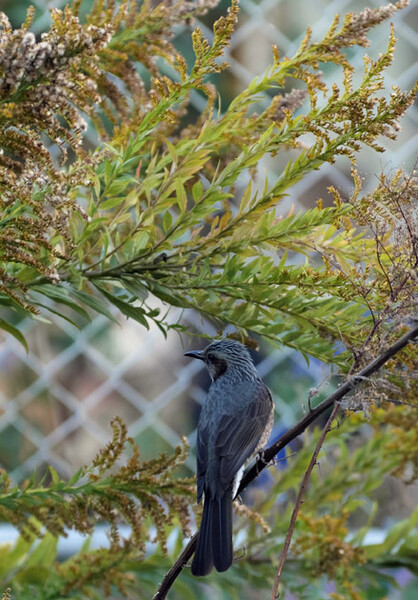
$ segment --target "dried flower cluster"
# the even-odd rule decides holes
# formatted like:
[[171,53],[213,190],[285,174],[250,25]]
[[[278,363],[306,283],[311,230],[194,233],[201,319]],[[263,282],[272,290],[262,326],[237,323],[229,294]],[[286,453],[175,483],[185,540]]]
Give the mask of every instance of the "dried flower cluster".
[[393,475],[401,478],[408,484],[412,484],[416,482],[418,477],[418,433],[416,425],[418,418],[418,407],[416,400],[418,397],[418,370],[415,370],[415,384],[412,390],[406,390],[410,392],[409,397],[415,402],[415,406],[397,406],[389,404],[379,410],[379,416],[382,422],[393,427],[393,437],[386,447],[387,451],[392,454],[397,451],[400,444],[403,450],[402,459],[393,471]]
[[400,0],[400,1],[373,9],[367,7],[358,13],[348,13],[345,18],[343,26],[334,37],[332,41],[336,48],[348,47],[354,44],[367,47],[371,44],[368,35],[370,27],[374,27],[391,18],[396,11],[406,7],[409,3],[408,0]]
[[304,102],[307,95],[307,91],[303,89],[294,89],[282,96],[278,95],[273,100],[270,109],[272,113],[272,120],[279,122],[283,121],[287,115],[291,116]]
[[[87,157],[82,148],[82,133],[87,126],[79,110],[89,113],[100,99],[94,77],[86,75],[90,70],[96,78],[101,74],[96,67],[98,51],[110,40],[111,27],[82,26],[67,6],[64,11],[52,10],[52,28],[37,41],[29,30],[34,10],[29,10],[26,22],[20,29],[13,30],[5,14],[0,12],[0,144],[2,151],[0,158],[1,223],[0,242],[0,257],[3,262],[33,270],[52,282],[57,282],[59,277],[56,267],[56,258],[64,258],[68,250],[73,247],[70,231],[70,219],[73,212],[83,213],[72,192],[73,187],[89,184],[90,175],[81,162],[74,168],[64,170],[55,164],[42,138],[45,135],[60,148],[63,162],[66,158],[67,148],[71,148],[80,159],[87,162]],[[26,291],[24,283],[17,284],[12,265],[7,273],[3,268],[1,290],[23,306],[29,307],[20,294]]]
[[[149,461],[140,462],[138,448],[128,435],[126,426],[118,417],[112,420],[113,438],[100,452],[91,465],[80,470],[69,483],[61,480],[54,469],[50,467],[51,483],[47,486],[41,482],[35,487],[33,480],[23,491],[11,487],[6,473],[2,473],[0,484],[0,519],[13,524],[25,534],[39,536],[39,522],[53,535],[65,535],[65,528],[74,528],[85,534],[90,534],[99,520],[110,524],[110,539],[114,550],[125,543],[119,536],[118,525],[123,522],[128,523],[132,529],[132,541],[137,551],[145,552],[145,541],[150,539],[145,520],[150,518],[157,529],[156,538],[164,551],[167,534],[165,528],[175,517],[181,523],[185,536],[190,535],[190,503],[194,496],[194,479],[175,479],[174,471],[184,463],[188,452],[187,442],[183,439],[183,446],[177,448],[171,456],[163,455]],[[128,446],[133,452],[123,465],[123,455]]]
[[353,567],[353,563],[362,565],[366,560],[363,548],[355,547],[345,541],[348,531],[347,525],[348,511],[344,510],[338,517],[332,517],[328,515],[314,519],[306,514],[299,514],[299,518],[304,527],[304,533],[300,534],[292,547],[294,555],[303,555],[310,558],[309,568],[316,573],[326,573],[332,580],[337,576],[342,579],[346,577],[349,570]]
[[[364,261],[348,267],[347,263],[343,264],[322,249],[322,257],[328,264],[330,272],[337,272],[350,282],[364,300],[371,316],[372,324],[361,345],[353,349],[355,360],[352,366],[352,371],[363,366],[388,342],[387,338],[391,329],[400,324],[408,324],[409,319],[416,318],[418,307],[417,289],[418,285],[418,215],[417,210],[418,190],[416,174],[408,175],[400,170],[391,178],[382,174],[376,190],[371,194],[361,195],[362,182],[357,172],[353,170],[353,177],[356,183],[356,188],[349,202],[353,207],[353,212],[344,224],[349,230],[354,222],[365,229],[370,236],[364,240]],[[330,188],[338,204],[343,200],[334,188]]]
[[[32,10],[22,29],[12,30],[5,14],[1,13],[0,25],[3,30],[0,49],[0,59],[2,74],[0,86],[0,93],[3,104],[3,118],[7,117],[12,118],[16,127],[24,129],[26,127],[47,133],[51,139],[56,140],[60,136],[72,146],[78,147],[82,142],[75,136],[87,127],[78,110],[88,111],[91,105],[100,101],[95,80],[85,75],[82,69],[95,71],[96,77],[100,74],[95,66],[97,53],[110,41],[112,30],[111,23],[101,28],[93,25],[82,26],[67,6],[63,11],[55,9],[51,12],[52,25],[49,31],[41,35],[41,41],[37,42],[33,33],[27,31],[31,23]],[[60,125],[58,114],[69,124],[75,135],[69,135],[68,130]],[[14,113],[17,108],[19,114]]]
[[[89,116],[99,132],[105,135],[103,116],[115,123],[134,115],[136,120],[144,118],[151,101],[133,61],[142,61],[155,76],[159,73],[154,63],[157,56],[163,56],[172,63],[177,55],[169,40],[173,24],[186,20],[197,14],[202,14],[214,4],[213,0],[196,4],[182,1],[159,5],[153,8],[145,1],[139,14],[133,2],[96,2],[92,9],[89,23],[82,24],[77,15],[80,3],[51,11],[52,27],[37,41],[30,29],[35,9],[30,7],[26,21],[20,29],[13,30],[6,15],[0,12],[0,210],[0,259],[8,268],[0,267],[0,290],[6,297],[32,312],[37,312],[35,306],[27,302],[27,288],[23,280],[32,277],[23,272],[38,274],[55,284],[60,280],[58,263],[65,264],[75,247],[70,222],[74,213],[86,217],[82,206],[78,203],[75,190],[93,184],[92,169],[101,155],[91,156],[85,152],[83,135],[87,126],[84,114]],[[108,74],[120,78],[134,97],[134,102],[129,102]],[[145,33],[126,40],[123,34],[126,26]],[[56,145],[61,155],[61,168],[51,156],[51,143]],[[77,163],[64,167],[69,149],[76,155]],[[51,142],[45,145],[45,135]],[[20,279],[14,275],[20,271]]]
[[[187,0],[171,0],[154,4],[149,0],[142,2],[139,9],[136,3],[125,0],[109,0],[105,2],[95,2],[88,17],[90,22],[105,24],[112,23],[114,33],[109,44],[99,55],[101,68],[121,80],[131,96],[130,101],[125,92],[109,78],[103,77],[98,81],[99,89],[103,97],[101,107],[112,124],[117,125],[129,136],[132,131],[146,116],[162,89],[173,84],[172,80],[161,74],[159,61],[164,60],[181,78],[185,69],[185,60],[177,51],[171,41],[174,34],[173,27],[181,23],[192,24],[195,17],[204,15],[212,8],[218,4],[220,0],[201,0],[194,2]],[[150,87],[145,84],[137,68],[138,63],[144,66],[152,78]],[[98,119],[94,119],[95,125],[101,136],[106,137],[108,133]],[[174,111],[176,124],[184,113],[184,107],[180,106]],[[160,130],[166,130],[168,117]],[[77,5],[73,8],[77,12]]]

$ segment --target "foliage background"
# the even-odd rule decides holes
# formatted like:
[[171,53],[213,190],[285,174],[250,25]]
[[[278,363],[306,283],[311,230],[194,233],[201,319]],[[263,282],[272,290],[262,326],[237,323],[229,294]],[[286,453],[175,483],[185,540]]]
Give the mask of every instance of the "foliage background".
[[[192,443],[200,403],[204,397],[208,380],[199,365],[186,362],[182,356],[184,350],[176,334],[171,333],[166,341],[155,326],[147,332],[137,324],[117,316],[121,327],[100,316],[82,328],[81,335],[73,326],[52,315],[53,327],[28,320],[20,324],[29,342],[31,352],[28,356],[14,339],[8,338],[0,346],[0,367],[3,372],[0,406],[0,462],[18,482],[36,467],[42,472],[45,465],[52,464],[61,475],[68,476],[82,464],[88,462],[109,438],[109,420],[117,413],[130,424],[130,431],[146,459],[177,445],[180,434],[186,434]],[[222,95],[224,106],[271,61],[271,44],[276,43],[283,53],[291,56],[303,36],[307,25],[312,25],[315,39],[324,33],[335,13],[365,8],[362,2],[251,2],[241,2],[240,27],[233,38],[229,58],[231,70],[216,77],[216,84]],[[275,436],[306,410],[308,389],[321,383],[328,375],[328,369],[314,359],[308,367],[300,356],[289,350],[274,350],[263,344],[259,358],[259,372],[275,394],[277,413]],[[376,177],[382,168],[388,173],[398,165],[411,170],[414,160],[411,148],[418,137],[417,112],[410,110],[403,121],[403,128],[396,142],[384,141],[388,151],[382,156],[362,149],[358,165],[367,189],[375,187]],[[352,188],[348,162],[342,158],[333,165],[326,165],[294,186],[279,208],[285,216],[293,204],[296,208],[314,206],[318,197],[330,202],[326,187],[333,185],[347,194]],[[393,17],[398,43],[395,65],[389,69],[388,85],[392,80],[405,89],[412,87],[418,46],[418,36],[413,27],[418,20],[418,8],[411,6]],[[378,525],[383,529],[409,513],[417,496],[417,488],[403,486],[398,480],[390,478],[380,492]],[[5,2],[2,7],[18,26],[23,19],[27,2]],[[386,47],[389,27],[381,26],[371,33],[373,53]],[[47,7],[52,5],[38,0],[34,30],[41,32],[47,24]],[[197,331],[216,334],[212,326],[191,313],[185,315],[185,320]],[[183,53],[190,54],[189,32],[179,26],[175,42]],[[274,170],[282,168],[287,159],[285,155],[273,161],[265,160],[265,167],[274,179]],[[221,4],[203,20],[203,31],[220,13],[225,14],[226,5]],[[325,74],[329,81],[339,80],[341,74],[329,67]],[[361,64],[363,51],[352,50],[352,62]],[[186,462],[184,473],[194,473],[193,457]],[[193,98],[197,115],[203,103],[196,93]],[[323,396],[333,384],[328,383],[319,390]],[[410,577],[400,571],[398,577]],[[178,317],[174,308],[172,320]]]

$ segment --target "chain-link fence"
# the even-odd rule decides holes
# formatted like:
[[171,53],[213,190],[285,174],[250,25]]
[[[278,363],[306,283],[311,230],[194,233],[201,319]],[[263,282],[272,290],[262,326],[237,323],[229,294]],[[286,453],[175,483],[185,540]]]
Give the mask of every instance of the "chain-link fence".
[[[201,365],[182,356],[192,343],[171,333],[166,341],[156,327],[147,331],[134,322],[120,318],[120,327],[99,316],[79,331],[63,319],[52,315],[50,324],[29,319],[19,324],[31,346],[29,355],[11,336],[0,344],[0,465],[7,469],[15,481],[21,480],[36,469],[40,472],[51,463],[61,475],[68,476],[79,466],[89,462],[110,437],[109,421],[116,413],[125,420],[144,457],[154,456],[177,445],[181,435],[186,435],[193,446],[200,404],[204,399],[209,380]],[[366,4],[351,0],[242,0],[239,27],[228,50],[229,71],[217,80],[222,94],[231,97],[262,72],[271,60],[271,45],[276,44],[283,55],[292,56],[303,37],[307,26],[312,26],[314,39],[320,39],[329,27],[335,13],[362,10]],[[307,410],[307,390],[321,383],[329,376],[327,368],[314,360],[308,366],[303,358],[288,350],[274,350],[263,345],[257,357],[260,375],[273,391],[277,412],[274,436],[293,423],[303,410]],[[418,111],[412,108],[403,121],[403,127],[396,142],[382,141],[388,151],[382,156],[366,150],[360,152],[359,166],[367,188],[372,189],[382,168],[387,172],[400,166],[411,170],[415,159],[418,136]],[[418,5],[414,3],[393,17],[398,43],[395,63],[389,70],[387,84],[409,89],[414,84],[418,45],[418,34],[413,28],[418,22]],[[347,193],[352,187],[348,160],[340,160],[334,165],[327,164],[294,186],[279,208],[284,214],[294,205],[295,209],[312,205],[321,195],[326,202],[327,186],[332,185]],[[48,8],[65,5],[63,1],[31,0],[37,9],[34,31],[39,32],[48,26]],[[390,27],[383,24],[372,33],[371,55],[375,57],[386,48]],[[24,2],[0,3],[0,7],[19,25],[24,16]],[[182,315],[193,328],[210,335],[216,333],[211,324],[204,322],[195,314]],[[341,81],[341,72],[330,67],[325,74],[328,82]],[[272,178],[280,168],[280,162],[265,161],[265,168]],[[176,41],[180,47],[190,31],[179,28]],[[206,37],[211,38],[210,15],[201,25]],[[358,51],[351,59],[361,69],[363,51]],[[195,108],[201,110],[200,97],[196,93],[192,98]],[[228,4],[224,1],[215,11],[224,14]],[[194,473],[194,460],[190,457],[187,466]],[[173,309],[171,319],[182,316]]]

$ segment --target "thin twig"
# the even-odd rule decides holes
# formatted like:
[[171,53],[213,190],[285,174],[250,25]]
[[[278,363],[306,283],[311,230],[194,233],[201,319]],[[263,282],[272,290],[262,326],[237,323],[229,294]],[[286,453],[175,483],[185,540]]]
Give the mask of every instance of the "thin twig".
[[[357,375],[352,375],[332,394],[314,409],[303,417],[297,424],[283,435],[271,446],[263,452],[261,457],[255,464],[244,476],[237,492],[237,496],[255,479],[282,449],[306,430],[309,425],[341,399],[349,392],[355,388],[367,377],[381,368],[384,364],[418,336],[418,324],[385,351],[365,367]],[[176,579],[194,552],[197,540],[197,534],[195,534],[183,550],[177,560],[163,578],[152,600],[164,600]]]
[[294,508],[292,513],[288,530],[286,536],[283,549],[277,570],[271,596],[271,600],[276,600],[282,573],[290,545],[297,518],[306,488],[312,471],[317,462],[317,458],[324,442],[327,434],[330,430],[333,422],[340,408],[340,404],[335,402],[334,407],[318,441],[307,469],[302,480]]

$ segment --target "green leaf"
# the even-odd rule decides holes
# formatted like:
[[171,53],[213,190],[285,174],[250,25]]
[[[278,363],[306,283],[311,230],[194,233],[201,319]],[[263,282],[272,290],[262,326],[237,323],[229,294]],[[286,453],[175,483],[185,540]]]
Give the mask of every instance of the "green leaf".
[[0,319],[0,328],[10,334],[22,344],[28,354],[29,350],[28,345],[26,340],[22,333],[19,330],[9,323],[8,323],[2,319]]
[[192,196],[195,203],[198,204],[200,201],[202,197],[203,193],[203,188],[202,184],[200,180],[199,180],[193,185],[192,190]]
[[104,177],[105,185],[107,186],[112,176],[114,168],[112,161],[108,160],[106,160],[104,164]]
[[142,308],[125,302],[116,296],[108,292],[102,285],[96,283],[94,284],[107,299],[120,310],[120,312],[126,316],[133,319],[148,329],[149,329],[149,324],[145,317],[146,312]]
[[102,202],[101,201],[100,208],[103,210],[108,210],[120,205],[125,201],[125,197],[117,196],[116,197],[112,197],[108,198]]
[[50,568],[39,565],[34,565],[36,566],[25,567],[20,570],[15,576],[16,580],[20,583],[30,586],[38,586],[40,589],[44,585],[50,574]]
[[51,476],[52,482],[54,485],[58,483],[60,480],[59,476],[55,469],[50,464],[48,469]]
[[73,310],[85,318],[86,320],[91,321],[91,318],[88,312],[78,304],[71,299],[70,296],[71,290],[68,289],[62,286],[55,286],[51,284],[46,283],[41,285],[32,286],[31,290],[48,297],[56,302],[69,306]]
[[[72,325],[79,330],[81,330],[81,329],[80,325],[76,323],[76,322],[66,315],[62,314],[63,313],[58,310],[56,310],[50,306],[47,305],[40,302],[36,302],[32,301],[32,303],[36,306],[38,306],[45,310],[46,310],[54,314],[70,323]],[[45,322],[51,323],[51,321],[47,321]]]
[[123,279],[123,284],[126,290],[132,294],[138,300],[144,301],[148,298],[149,293],[147,289],[141,282],[138,276],[125,276]]
[[176,183],[176,198],[180,208],[183,213],[186,211],[187,207],[187,196],[183,183],[180,178],[177,178]]
[[68,485],[71,486],[78,482],[83,475],[84,474],[84,470],[81,466],[72,476],[68,482]]
[[[27,529],[25,531],[25,535],[20,535],[12,548],[6,545],[4,546],[0,546],[0,576],[8,575],[20,564],[21,564],[31,547],[36,536],[35,532]],[[33,524],[38,530],[39,528],[35,521],[31,520]]]
[[72,289],[70,293],[80,301],[85,304],[91,308],[96,312],[106,317],[115,323],[119,324],[118,320],[116,319],[103,303],[99,301],[96,297],[81,290]]
[[35,567],[49,570],[55,559],[57,554],[57,548],[59,536],[54,536],[47,531],[40,542],[30,554],[25,564],[26,564],[27,568]]
[[152,292],[158,297],[165,302],[171,305],[179,307],[185,307],[189,306],[188,301],[181,299],[173,293],[166,288],[152,281]]
[[163,229],[165,233],[169,231],[172,225],[173,219],[171,214],[169,210],[167,209],[164,213],[163,219],[162,223]]
[[176,149],[173,144],[172,144],[168,138],[166,138],[165,141],[167,148],[173,163],[176,164],[178,161],[178,155]]
[[133,237],[132,242],[133,251],[135,255],[138,255],[142,249],[143,250],[147,245],[150,239],[150,235],[147,231],[143,230],[141,231],[140,231]]
[[248,207],[252,198],[251,193],[252,195],[252,184],[251,180],[250,180],[242,196],[239,208],[239,213],[243,213]]

